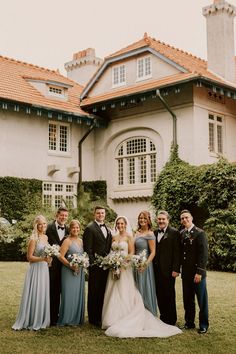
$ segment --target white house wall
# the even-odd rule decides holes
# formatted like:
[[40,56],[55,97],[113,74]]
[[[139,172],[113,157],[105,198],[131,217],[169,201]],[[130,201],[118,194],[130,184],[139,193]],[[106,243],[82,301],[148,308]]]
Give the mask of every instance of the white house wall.
[[[10,176],[24,178],[35,178],[44,181],[52,181],[72,183],[77,183],[78,179],[78,174],[68,176],[68,168],[74,167],[78,167],[78,142],[81,137],[81,126],[74,125],[70,132],[71,134],[71,146],[70,153],[65,156],[60,156],[54,153],[48,153],[48,119],[36,116],[17,113],[1,110],[0,113],[0,139],[1,143],[0,148],[0,156],[1,176]],[[49,177],[47,169],[47,165],[58,165],[61,169]]]

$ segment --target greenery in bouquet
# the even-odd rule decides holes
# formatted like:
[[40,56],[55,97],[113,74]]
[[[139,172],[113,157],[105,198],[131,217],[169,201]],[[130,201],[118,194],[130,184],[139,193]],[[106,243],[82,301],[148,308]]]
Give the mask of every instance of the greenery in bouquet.
[[118,279],[120,278],[121,270],[127,268],[130,264],[130,259],[126,254],[124,251],[120,251],[112,250],[108,255],[104,257],[97,255],[96,254],[96,259],[95,264],[99,265],[98,266],[103,268],[104,270],[109,269],[112,273],[113,279]]
[[139,271],[140,271],[146,268],[147,264],[147,252],[148,251],[144,250],[142,252],[136,255],[133,255],[131,258],[131,264],[133,268]]
[[79,273],[79,269],[82,268],[85,274],[88,274],[89,260],[89,258],[86,252],[85,252],[81,255],[77,254],[73,254],[68,256],[68,260],[70,264],[70,266],[74,266],[75,268],[74,275],[78,275]]

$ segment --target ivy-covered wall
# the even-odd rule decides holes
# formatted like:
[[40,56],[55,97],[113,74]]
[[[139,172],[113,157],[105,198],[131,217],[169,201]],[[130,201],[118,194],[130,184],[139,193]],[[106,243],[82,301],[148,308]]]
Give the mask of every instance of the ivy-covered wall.
[[209,259],[208,266],[210,269],[236,271],[236,169],[236,165],[229,162],[221,157],[217,163],[198,167],[190,165],[178,157],[178,149],[176,148],[171,151],[171,157],[161,172],[156,182],[152,199],[152,203],[156,211],[163,209],[168,211],[171,216],[171,224],[176,227],[180,227],[179,217],[181,210],[187,209],[192,213],[195,224],[205,230],[208,236],[209,250]]
[[92,201],[94,200],[103,199],[101,200],[106,200],[107,196],[107,186],[106,181],[102,180],[98,180],[96,181],[84,181],[82,184],[85,192],[90,194],[90,198]]

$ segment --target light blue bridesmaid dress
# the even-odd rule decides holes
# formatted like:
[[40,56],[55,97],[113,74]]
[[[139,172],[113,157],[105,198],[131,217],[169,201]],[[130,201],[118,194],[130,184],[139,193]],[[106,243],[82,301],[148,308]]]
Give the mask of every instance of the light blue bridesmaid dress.
[[[134,272],[135,281],[138,289],[141,294],[143,299],[144,305],[154,316],[157,316],[157,305],[155,285],[155,281],[152,261],[148,266],[143,272],[138,272],[136,269]],[[147,252],[147,259],[150,254],[149,246],[148,244],[148,240],[155,240],[155,235],[135,235],[135,254],[139,254],[145,249]]]
[[[26,273],[23,290],[21,301],[18,314],[16,321],[12,327],[12,329],[16,330],[27,329],[33,330],[37,330],[48,327],[50,324],[50,311],[49,288],[49,275],[48,264],[45,261],[30,263],[29,267]],[[45,244],[41,243],[37,240],[36,247],[34,252],[34,256],[41,257],[45,256],[44,250]]]
[[[58,325],[71,325],[76,326],[84,323],[85,301],[85,277],[83,269],[81,268],[78,274],[74,276],[74,271],[67,267],[62,264],[61,281],[61,287],[62,285],[61,294],[61,302],[59,314]],[[83,254],[83,247],[78,245],[76,242],[72,242],[66,254],[66,259],[69,255],[76,254]]]

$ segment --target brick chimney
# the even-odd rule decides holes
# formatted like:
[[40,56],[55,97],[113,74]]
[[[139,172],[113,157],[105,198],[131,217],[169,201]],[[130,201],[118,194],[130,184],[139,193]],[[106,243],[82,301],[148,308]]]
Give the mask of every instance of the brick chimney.
[[212,5],[204,7],[202,13],[206,17],[207,33],[207,49],[208,69],[213,72],[217,74],[225,79],[230,82],[236,82],[236,71],[235,56],[234,47],[235,49],[234,40],[234,18],[236,14],[236,7],[228,3],[224,0],[214,0]]
[[95,49],[91,48],[86,49],[73,54],[73,60],[69,62],[65,63],[65,65],[64,66],[67,72],[67,77],[77,82],[83,86],[85,86],[101,64],[102,64],[103,60],[97,57],[95,57]]

